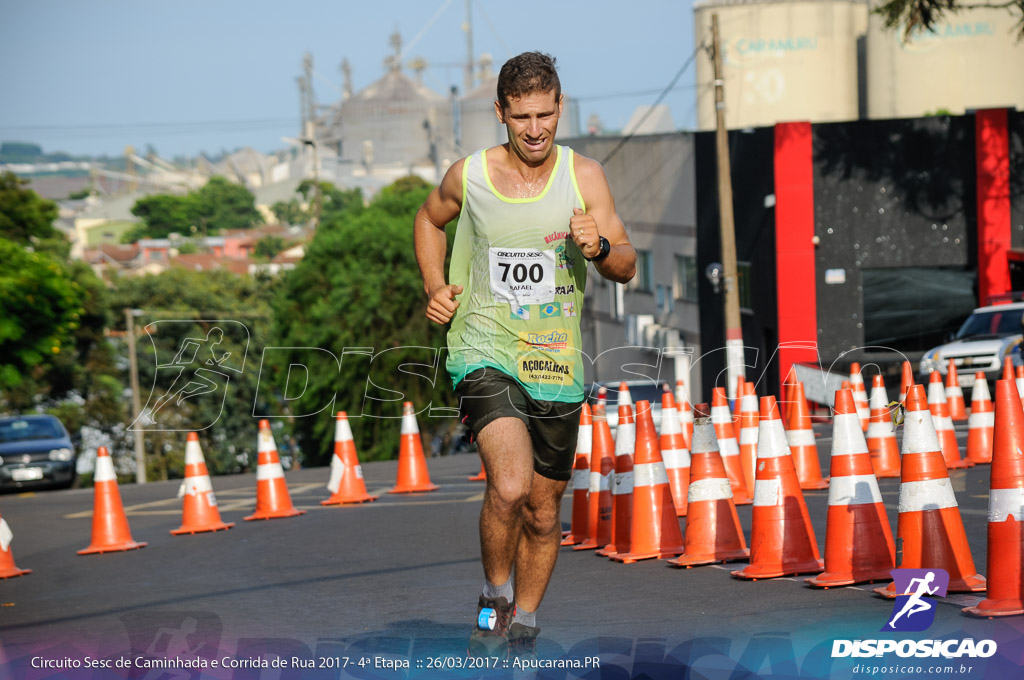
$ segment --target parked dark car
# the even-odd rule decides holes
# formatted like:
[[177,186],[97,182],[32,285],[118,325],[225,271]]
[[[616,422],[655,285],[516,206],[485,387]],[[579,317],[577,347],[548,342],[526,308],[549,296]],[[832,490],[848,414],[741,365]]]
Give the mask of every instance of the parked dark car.
[[39,488],[47,486],[65,488],[70,487],[74,482],[76,474],[77,453],[67,431],[59,419],[49,415],[0,416],[0,489],[16,489]]

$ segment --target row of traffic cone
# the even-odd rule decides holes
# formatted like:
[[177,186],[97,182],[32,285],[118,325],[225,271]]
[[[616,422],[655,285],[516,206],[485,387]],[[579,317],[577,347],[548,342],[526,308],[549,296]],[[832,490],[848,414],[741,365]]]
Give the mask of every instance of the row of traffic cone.
[[[140,549],[148,544],[133,540],[121,498],[112,459],[106,447],[99,447],[94,472],[94,504],[91,543],[78,553],[84,555]],[[185,458],[185,477],[179,489],[179,497],[183,497],[183,525],[169,533],[177,535],[228,530],[235,524],[222,521],[197,434],[192,432],[187,435]],[[243,519],[248,521],[299,516],[307,511],[295,509],[292,503],[268,419],[260,420],[258,440],[257,495],[255,512]],[[322,505],[368,502],[378,498],[367,493],[346,412],[339,412],[336,421],[335,448],[328,487],[332,494]],[[439,488],[430,482],[412,404],[407,402],[404,406],[397,484],[390,493],[408,493],[434,490]],[[15,566],[9,550],[12,533],[6,522],[0,516],[0,579],[31,573]]]
[[[825,561],[821,560],[773,397],[762,398],[758,444],[758,474],[755,485],[750,566],[733,573],[740,578],[766,578],[804,572],[825,572],[808,580],[812,585],[827,587],[887,579],[895,563],[894,542],[875,477],[871,453],[863,434],[853,390],[837,392]],[[745,547],[733,503],[733,491],[722,463],[711,418],[698,419],[692,444],[687,534],[681,546],[676,539],[678,524],[665,522],[673,502],[666,475],[648,462],[659,457],[648,452],[654,442],[653,423],[642,417],[638,419],[636,463],[648,466],[635,486],[646,490],[634,507],[634,525],[644,536],[632,539],[630,552],[615,557],[624,562],[683,553],[669,563],[677,566],[744,558]],[[904,568],[943,568],[951,574],[950,589],[972,592],[986,589],[986,579],[975,571],[923,386],[911,386],[908,394],[898,536],[904,544]],[[990,541],[989,551],[1007,555],[1014,564],[1003,588],[1012,597],[990,598],[977,608],[979,615],[997,615],[1003,610],[1020,613],[1020,509],[1024,491],[1024,421],[1019,398],[1001,410],[1017,418],[1017,424],[1005,429],[1019,439],[998,449],[1013,456],[1013,463],[1000,465],[993,473],[993,494],[990,533],[1011,545],[1001,550]],[[899,595],[891,585],[876,591],[889,598]],[[641,402],[637,413],[649,406]]]

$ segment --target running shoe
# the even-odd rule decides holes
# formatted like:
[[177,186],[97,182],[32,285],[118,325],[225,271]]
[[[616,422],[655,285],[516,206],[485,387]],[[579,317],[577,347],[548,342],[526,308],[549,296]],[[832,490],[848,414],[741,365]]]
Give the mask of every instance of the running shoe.
[[486,598],[481,594],[478,603],[478,609],[476,626],[470,638],[468,648],[468,655],[474,657],[499,657],[503,658],[507,657],[509,627],[514,611],[514,604],[503,597],[493,598]]

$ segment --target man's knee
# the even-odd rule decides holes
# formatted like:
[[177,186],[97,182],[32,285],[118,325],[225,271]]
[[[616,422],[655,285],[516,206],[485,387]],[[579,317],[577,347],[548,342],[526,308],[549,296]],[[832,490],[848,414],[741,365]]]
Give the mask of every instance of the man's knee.
[[516,477],[488,477],[485,500],[502,513],[519,513],[527,503],[529,496],[529,485]]
[[560,512],[560,504],[555,500],[548,497],[539,502],[534,499],[530,499],[525,503],[524,519],[525,527],[529,532],[538,536],[547,536],[561,531]]

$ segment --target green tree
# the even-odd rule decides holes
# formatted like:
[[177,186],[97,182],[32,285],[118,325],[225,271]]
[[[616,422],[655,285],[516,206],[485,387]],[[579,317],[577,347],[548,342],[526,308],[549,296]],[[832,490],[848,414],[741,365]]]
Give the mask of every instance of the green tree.
[[[340,215],[358,213],[365,207],[362,192],[360,188],[347,189],[343,190],[328,182],[320,182],[322,206],[321,223]],[[307,219],[314,208],[315,194],[315,185],[312,180],[306,179],[301,182],[297,188],[297,193],[301,194],[309,207],[307,211]]]
[[[398,391],[421,408],[431,401],[435,407],[453,402],[442,366],[440,384],[432,388],[426,380],[399,369],[401,364],[431,361],[431,350],[443,347],[446,331],[425,319],[422,283],[414,254],[412,222],[415,212],[431,188],[423,185],[396,185],[383,192],[366,209],[358,213],[341,214],[322,223],[299,266],[285,275],[274,301],[274,333],[277,346],[322,348],[339,356],[346,347],[373,347],[374,357],[346,356],[340,366],[328,360],[321,369],[309,366],[303,395],[283,394],[294,414],[301,416],[318,411],[336,395],[335,410],[346,410],[353,419],[353,432],[361,458],[369,460],[395,457],[399,445],[401,400],[395,401]],[[294,428],[307,460],[324,463],[331,454],[334,423],[328,413],[294,419]],[[283,391],[290,360],[302,364],[311,356],[309,352],[288,357],[273,369]],[[434,369],[422,369],[421,374],[433,379]],[[438,425],[421,423],[425,432]],[[367,384],[378,382],[367,395]],[[378,380],[367,381],[368,371]]]
[[271,210],[275,216],[279,223],[291,225],[303,224],[309,220],[309,215],[295,198],[287,202],[281,201],[276,202],[271,206]]
[[53,221],[58,217],[58,208],[54,202],[40,197],[32,190],[27,188],[29,182],[7,171],[0,173],[0,237],[19,243],[27,243],[32,240],[63,238],[53,226]]
[[143,220],[143,224],[127,232],[122,238],[122,242],[129,243],[136,241],[140,238],[165,238],[171,233],[189,234],[196,211],[193,195],[180,196],[167,194],[157,194],[140,198],[131,209],[132,214]]
[[193,207],[194,211],[193,218],[195,224],[208,234],[215,234],[224,230],[249,228],[262,222],[262,218],[255,206],[255,197],[246,187],[232,183],[220,176],[214,176],[201,188],[189,195],[194,199]]
[[992,2],[973,2],[969,0],[888,0],[872,10],[882,17],[886,28],[893,30],[903,26],[903,40],[908,40],[917,32],[933,30],[946,19],[948,14],[954,14],[962,11],[981,8],[1007,10],[1018,18],[1017,31],[1018,40],[1024,39],[1024,0],[996,0]]
[[285,241],[280,237],[272,235],[268,235],[258,240],[255,245],[255,256],[271,259],[285,249]]
[[65,265],[47,254],[27,251],[24,246],[6,239],[0,239],[0,261],[5,265],[0,271],[0,390],[4,390],[5,400],[21,401],[27,396],[24,389],[19,397],[9,391],[21,387],[26,382],[41,379],[53,357],[66,350],[84,310],[85,291],[69,274]]

